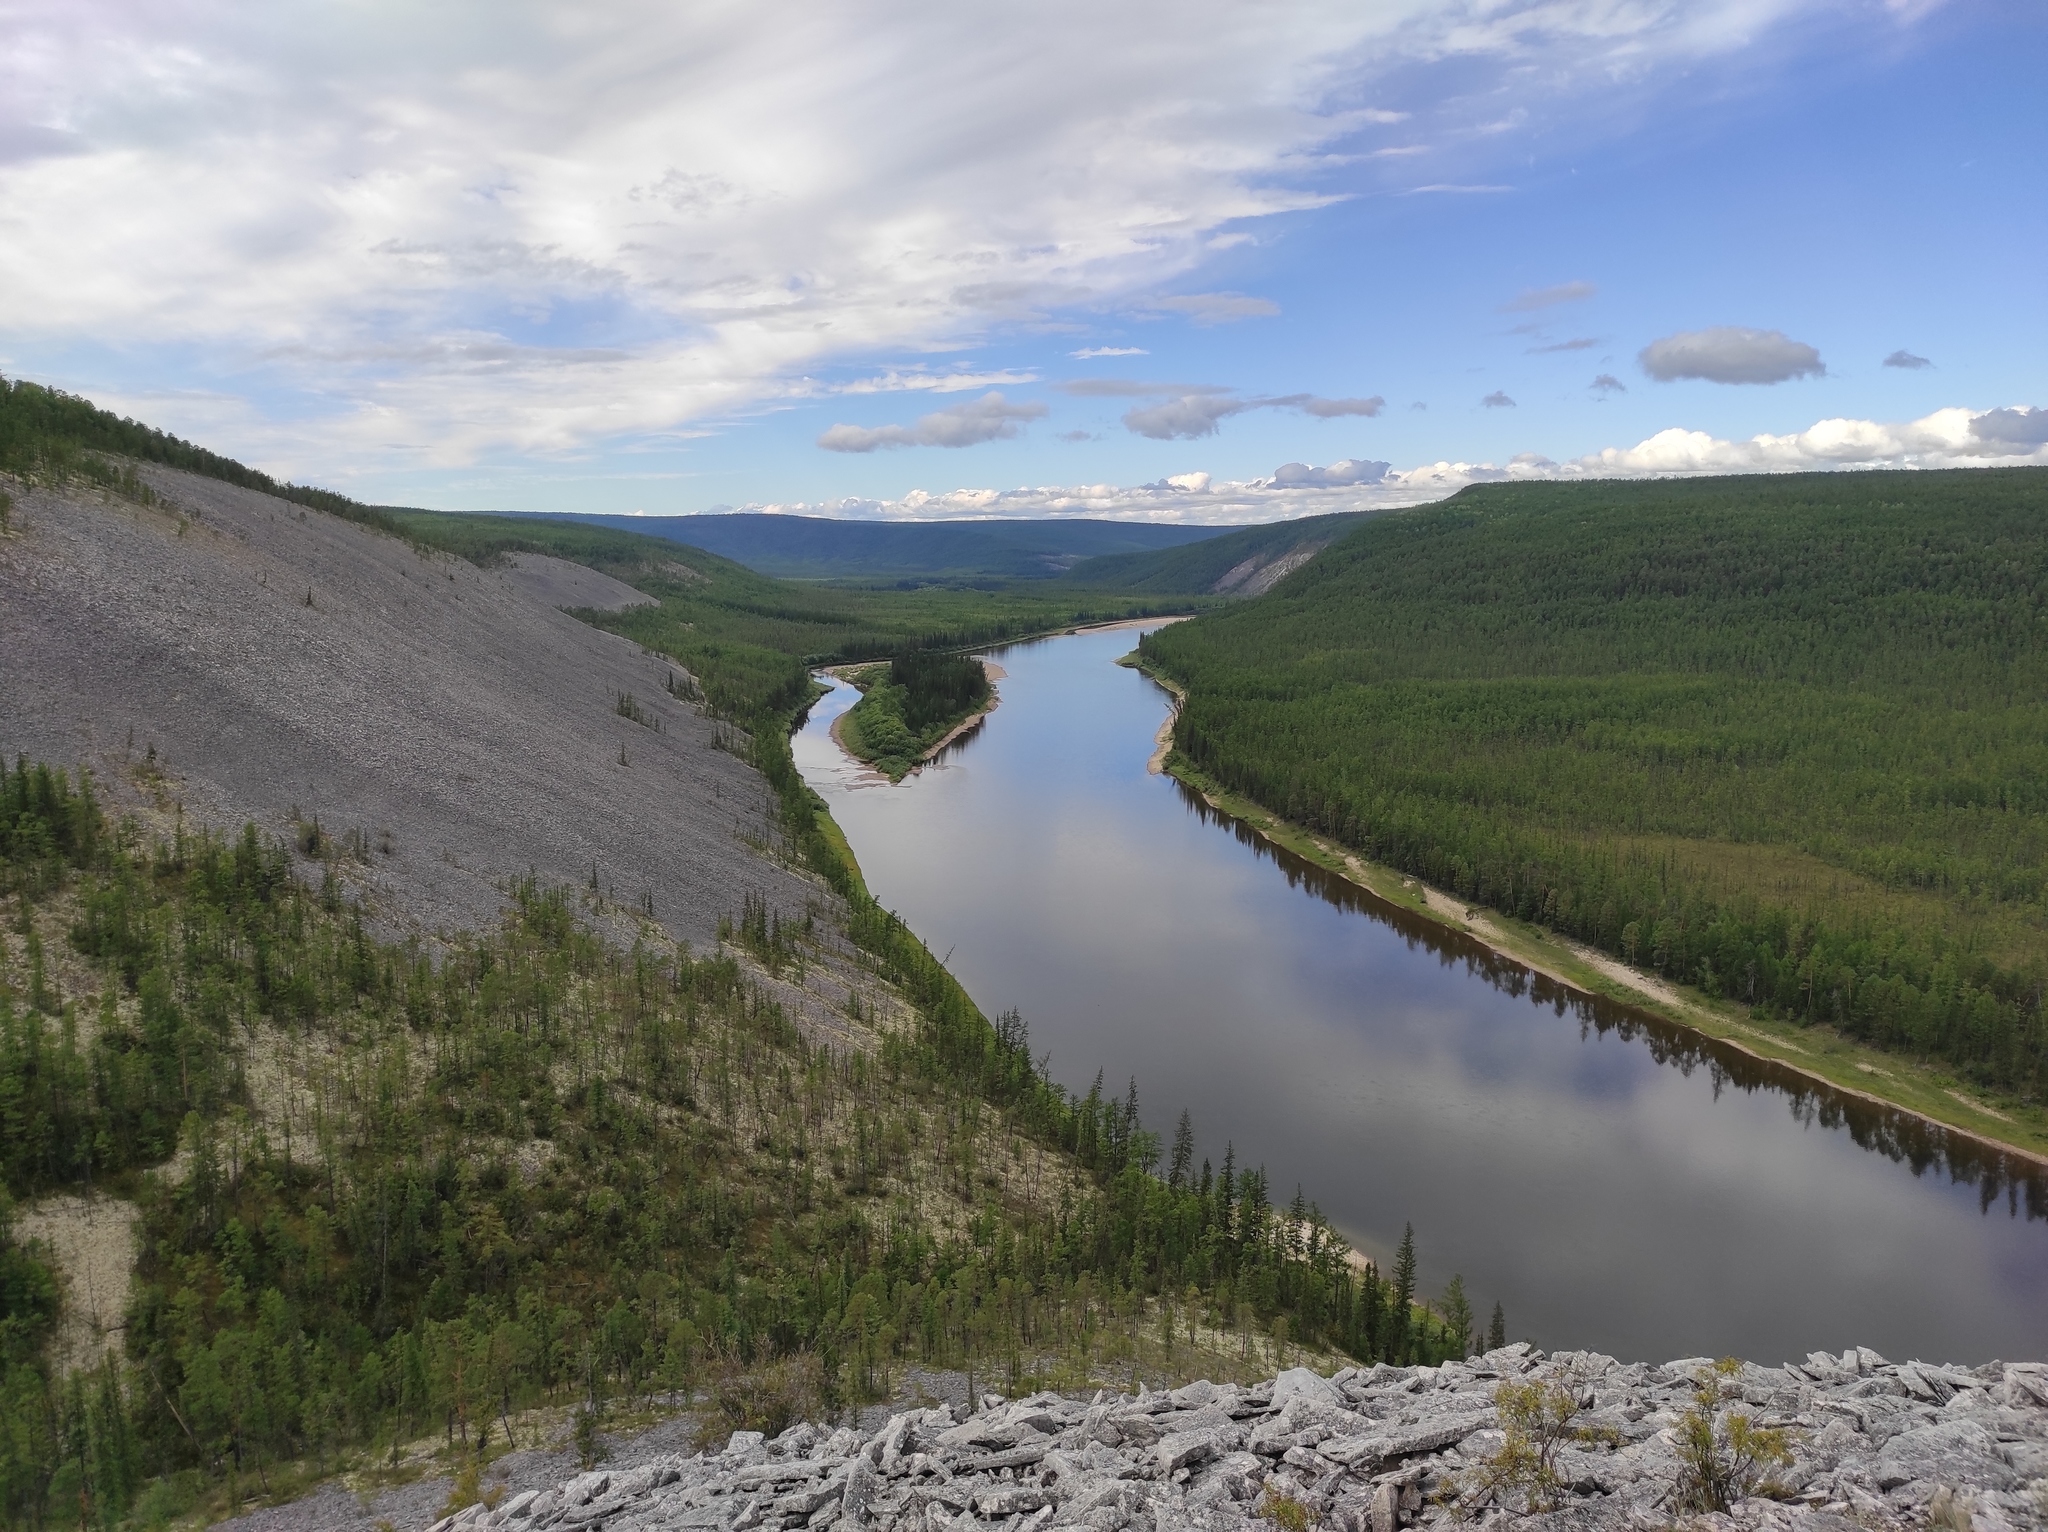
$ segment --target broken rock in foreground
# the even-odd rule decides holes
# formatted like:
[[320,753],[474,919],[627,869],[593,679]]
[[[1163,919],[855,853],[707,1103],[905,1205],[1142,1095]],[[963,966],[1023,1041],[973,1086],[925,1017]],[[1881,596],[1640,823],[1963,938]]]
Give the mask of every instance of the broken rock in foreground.
[[[798,1424],[773,1440],[739,1431],[718,1452],[666,1459],[625,1472],[597,1471],[442,1520],[431,1532],[665,1532],[837,1527],[893,1532],[1028,1532],[1071,1527],[1103,1532],[1275,1528],[1302,1506],[1308,1524],[1359,1532],[1495,1521],[1578,1531],[1692,1525],[1827,1532],[1936,1525],[1958,1532],[2048,1527],[2048,1365],[1895,1366],[1866,1348],[1773,1369],[1750,1364],[1717,1379],[1722,1426],[1735,1413],[1782,1433],[1792,1461],[1773,1466],[1767,1490],[1736,1499],[1726,1515],[1699,1516],[1687,1502],[1680,1442],[1707,1360],[1625,1365],[1591,1353],[1544,1354],[1521,1344],[1441,1367],[1348,1369],[1327,1380],[1300,1368],[1248,1389],[1197,1383],[1169,1392],[1083,1402],[1047,1393],[1009,1404],[993,1397],[965,1420],[944,1408],[897,1413],[874,1435]],[[1502,1383],[1557,1385],[1579,1406],[1544,1489],[1499,1481]]]

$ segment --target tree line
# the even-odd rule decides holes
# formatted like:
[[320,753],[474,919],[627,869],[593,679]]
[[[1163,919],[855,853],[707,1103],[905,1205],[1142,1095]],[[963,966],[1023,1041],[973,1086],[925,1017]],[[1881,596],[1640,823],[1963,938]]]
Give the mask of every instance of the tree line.
[[1372,520],[1259,600],[1148,636],[1145,657],[1189,689],[1174,735],[1183,764],[1385,864],[1731,1000],[1935,1062],[1979,1084],[2037,1098],[2048,1085],[2048,1031],[2041,1016],[2048,932],[2048,473],[2030,469],[1914,474],[1857,473],[1650,484],[1477,487],[1437,507]]

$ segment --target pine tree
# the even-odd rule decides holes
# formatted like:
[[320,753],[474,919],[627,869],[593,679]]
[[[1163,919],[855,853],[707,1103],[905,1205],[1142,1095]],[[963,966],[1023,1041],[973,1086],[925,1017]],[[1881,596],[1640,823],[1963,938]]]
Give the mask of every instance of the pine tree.
[[1389,1360],[1400,1366],[1407,1363],[1412,1325],[1412,1307],[1416,1284],[1416,1254],[1412,1224],[1404,1225],[1404,1233],[1397,1251],[1392,1289],[1393,1311],[1389,1328]]
[[1168,1177],[1169,1185],[1176,1190],[1185,1189],[1188,1185],[1194,1150],[1194,1141],[1190,1114],[1185,1108],[1180,1116],[1175,1135]]
[[1443,1300],[1442,1316],[1454,1358],[1461,1359],[1470,1354],[1474,1319],[1473,1313],[1466,1295],[1461,1275],[1454,1275],[1446,1290]]
[[1498,1349],[1507,1345],[1504,1309],[1498,1300],[1494,1306],[1487,1333],[1487,1347],[1489,1351]]

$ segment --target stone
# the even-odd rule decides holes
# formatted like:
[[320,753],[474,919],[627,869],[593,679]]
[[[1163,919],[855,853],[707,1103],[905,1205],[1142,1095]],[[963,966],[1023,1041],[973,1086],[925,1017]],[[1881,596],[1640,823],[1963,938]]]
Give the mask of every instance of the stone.
[[1271,1399],[1272,1408],[1278,1408],[1291,1398],[1305,1397],[1337,1407],[1344,1407],[1346,1400],[1340,1389],[1308,1368],[1293,1368],[1282,1372],[1275,1378]]
[[1989,1432],[1973,1421],[1957,1420],[1940,1422],[1898,1434],[1885,1443],[1878,1456],[1876,1477],[1879,1488],[1886,1489],[1916,1481],[1956,1484],[1962,1483],[2002,1490],[2017,1482],[2018,1475]]
[[1371,1532],[1397,1532],[1399,1524],[1400,1486],[1391,1482],[1384,1482],[1375,1487],[1370,1504],[1370,1520]]
[[1178,1470],[1205,1462],[1220,1455],[1223,1449],[1223,1437],[1214,1428],[1175,1432],[1167,1436],[1153,1448],[1153,1460],[1161,1476],[1169,1476]]

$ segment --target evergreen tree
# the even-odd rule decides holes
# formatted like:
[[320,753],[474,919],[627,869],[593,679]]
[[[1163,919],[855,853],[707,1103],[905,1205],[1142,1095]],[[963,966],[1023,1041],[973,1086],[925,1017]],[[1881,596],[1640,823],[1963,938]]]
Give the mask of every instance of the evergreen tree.
[[1499,1349],[1507,1344],[1504,1309],[1498,1300],[1494,1306],[1487,1334],[1487,1347],[1488,1351]]
[[1404,1225],[1404,1234],[1397,1250],[1391,1296],[1393,1311],[1389,1328],[1389,1360],[1400,1366],[1408,1362],[1412,1329],[1412,1308],[1416,1286],[1416,1253],[1412,1224]]
[[1180,1116],[1175,1135],[1168,1177],[1168,1184],[1178,1191],[1188,1186],[1194,1148],[1194,1141],[1190,1114],[1185,1108]]
[[1461,1275],[1454,1274],[1443,1298],[1442,1317],[1452,1356],[1460,1360],[1470,1354],[1473,1335],[1474,1315],[1467,1297]]

